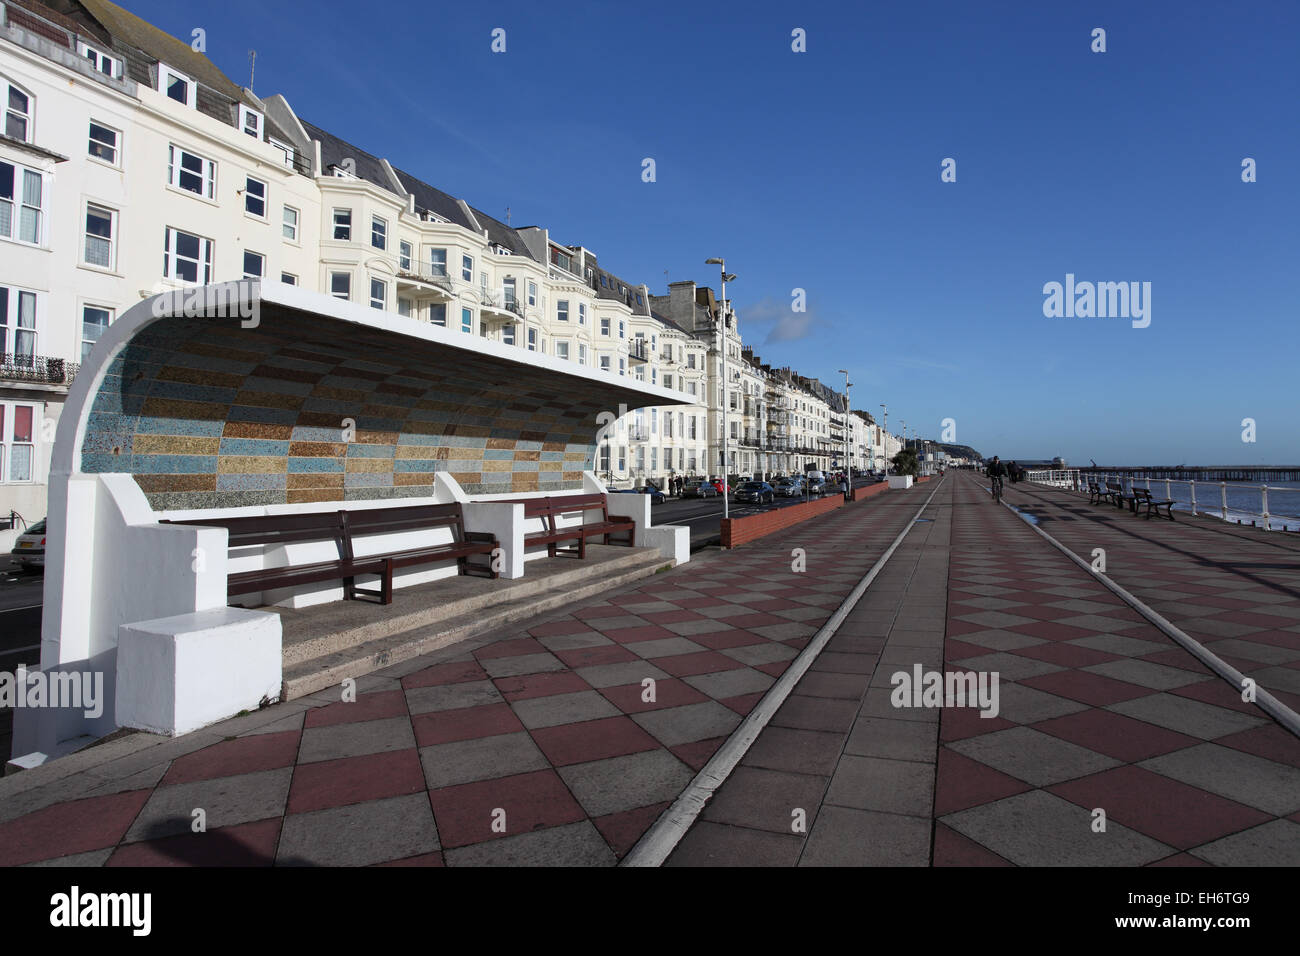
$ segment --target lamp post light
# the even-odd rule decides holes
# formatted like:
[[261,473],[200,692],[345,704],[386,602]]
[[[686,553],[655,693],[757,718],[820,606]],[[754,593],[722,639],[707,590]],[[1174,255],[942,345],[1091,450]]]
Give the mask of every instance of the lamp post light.
[[725,258],[710,258],[705,260],[705,264],[712,264],[720,266],[721,284],[721,301],[719,310],[722,341],[722,373],[723,383],[722,406],[722,470],[724,519],[729,517],[728,443],[729,437],[727,412],[729,403],[729,380],[727,356],[728,349],[727,328],[727,313],[726,282],[735,280],[736,275],[726,273]]

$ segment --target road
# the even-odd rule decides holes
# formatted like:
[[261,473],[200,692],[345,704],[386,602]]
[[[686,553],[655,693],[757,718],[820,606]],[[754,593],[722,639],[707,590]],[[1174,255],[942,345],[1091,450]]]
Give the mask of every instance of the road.
[[[39,664],[40,648],[41,609],[43,578],[39,573],[23,573],[9,563],[8,555],[0,555],[0,672],[14,674],[19,664],[30,666]],[[0,756],[7,760],[10,756],[12,709],[0,707]]]
[[[720,523],[723,513],[723,504],[720,498],[688,499],[669,498],[665,503],[652,507],[652,522],[657,525],[688,525],[691,530],[690,538],[692,551],[716,542],[720,532]],[[748,503],[729,502],[730,516],[739,517],[805,502],[805,497],[791,498],[777,498],[773,504],[760,506]],[[854,478],[853,485],[858,487],[875,483],[870,479]]]

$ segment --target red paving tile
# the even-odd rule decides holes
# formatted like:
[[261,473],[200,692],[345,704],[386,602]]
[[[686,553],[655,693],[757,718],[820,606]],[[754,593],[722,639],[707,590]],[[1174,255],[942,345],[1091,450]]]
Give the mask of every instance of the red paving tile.
[[720,737],[678,745],[668,749],[679,759],[693,770],[697,772],[703,768],[725,741],[726,737]]
[[941,713],[940,724],[940,740],[947,742],[963,739],[1017,726],[1014,722],[1001,717],[981,717],[979,709],[972,707],[945,707]]
[[602,631],[603,636],[621,644],[633,643],[641,641],[675,638],[681,636],[658,625],[642,625],[638,626]]
[[507,702],[466,708],[440,711],[414,716],[412,722],[418,747],[423,747],[514,732],[524,728]]
[[1031,726],[1035,729],[1113,758],[1132,763],[1202,743],[1200,739],[1155,726],[1140,720],[1101,709],[1093,709],[1042,721]]
[[568,667],[575,668],[640,660],[638,656],[619,644],[553,651],[552,653]]
[[488,675],[475,660],[462,662],[451,662],[432,666],[406,676],[401,681],[403,688],[408,689],[474,681],[488,680]]
[[1213,865],[1187,853],[1180,853],[1149,864],[1152,867],[1209,867]]
[[507,701],[521,700],[590,690],[591,686],[579,676],[571,671],[556,671],[506,677],[495,679],[494,683]]
[[742,716],[748,715],[753,708],[763,697],[765,693],[751,693],[718,701]]
[[1103,676],[1079,670],[1065,670],[1022,679],[1019,683],[1097,707],[1154,694],[1154,690]]
[[560,620],[530,627],[527,632],[533,637],[556,636],[587,632],[592,630],[591,626],[581,621],[575,620]]
[[442,852],[437,851],[386,862],[374,865],[380,867],[445,867],[445,861]]
[[1255,717],[1265,716],[1255,704],[1242,701],[1240,693],[1233,690],[1231,686],[1219,678],[1172,689],[1167,693],[1219,706]]
[[773,614],[761,613],[747,613],[730,616],[722,619],[728,624],[737,628],[751,628],[776,624],[788,623],[788,619]]
[[694,611],[683,609],[672,611],[664,611],[643,613],[638,616],[652,623],[660,625],[705,619],[708,619]]
[[547,758],[556,767],[598,760],[656,749],[660,746],[657,740],[644,731],[639,725],[625,715],[602,719],[533,730],[532,737]]
[[689,704],[707,702],[710,698],[680,680],[666,679],[655,681],[655,701],[649,702],[642,700],[645,689],[640,683],[614,686],[599,689],[600,693],[613,704],[626,714],[639,713],[658,710]]
[[1217,738],[1215,743],[1293,767],[1300,768],[1300,739],[1276,724],[1266,725]]
[[533,638],[520,638],[514,640],[502,641],[486,645],[474,651],[474,655],[478,660],[495,659],[507,657],[549,653],[548,649]]
[[130,844],[118,848],[104,865],[112,867],[168,867],[191,866],[218,867],[270,866],[274,864],[281,823],[281,818],[276,818],[225,827],[201,833],[187,833],[161,839]]
[[1051,663],[1068,668],[1080,668],[1100,663],[1123,659],[1121,656],[1089,648],[1061,642],[1050,643],[1017,648],[1014,653],[1021,656]]
[[1049,621],[1035,621],[1030,623],[1010,626],[1007,630],[1053,641],[1067,641],[1075,639],[1096,636],[1096,632],[1073,626]]
[[171,765],[159,785],[170,785],[237,775],[291,766],[297,757],[300,735],[298,731],[254,735],[225,741],[177,758]]
[[407,714],[406,700],[402,690],[362,693],[352,702],[341,701],[307,711],[304,720],[304,728],[311,728],[403,716]]
[[654,664],[664,671],[678,677],[691,676],[707,673],[712,673],[741,668],[745,665],[731,658],[713,651],[702,651],[686,654],[665,656],[654,659]]
[[[734,647],[768,643],[769,639],[758,636],[742,629],[735,629],[727,631],[721,631],[705,634],[692,635],[688,638],[695,643],[716,650]],[[727,624],[733,623],[729,618]]]
[[1136,766],[1124,766],[1048,787],[1049,791],[1082,807],[1104,809],[1108,819],[1175,848],[1187,849],[1271,820],[1270,815]]
[[945,747],[939,747],[933,812],[936,817],[1006,798],[1032,789],[1028,784]]
[[584,621],[592,621],[602,618],[624,616],[629,613],[623,607],[615,605],[597,605],[575,610],[572,616]]
[[0,825],[0,866],[13,866],[101,849],[115,845],[126,832],[153,792],[146,789],[61,803],[21,816]]
[[419,792],[426,787],[417,750],[411,749],[297,765],[294,772],[286,812],[299,813]]
[[979,844],[941,823],[936,822],[934,832],[934,841],[932,857],[932,865],[938,867],[1011,866],[1011,863]]
[[636,844],[642,836],[658,818],[671,804],[664,802],[592,819],[593,823],[619,859],[626,855]]
[[[586,814],[573,798],[559,776],[552,769],[472,783],[431,791],[429,795],[441,844],[447,849],[580,821],[586,818]],[[500,822],[496,833],[493,828],[494,821],[502,821],[502,815],[496,811],[504,811],[504,833]]]

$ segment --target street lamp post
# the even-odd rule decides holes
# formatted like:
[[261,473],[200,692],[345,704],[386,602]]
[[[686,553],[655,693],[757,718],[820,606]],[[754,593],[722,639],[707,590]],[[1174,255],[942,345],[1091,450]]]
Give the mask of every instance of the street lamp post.
[[[887,439],[888,435],[887,426],[887,405],[883,403],[880,405],[883,414],[882,425],[882,471],[887,473],[888,467],[888,450]],[[873,468],[874,466],[874,457],[873,459]]]
[[851,384],[848,380],[848,370],[840,369],[839,371],[845,375],[845,401],[844,424],[845,437],[846,477],[845,500],[848,501],[852,500],[852,469],[850,453],[851,445],[851,428],[849,419],[851,404],[849,397],[849,391]]
[[728,445],[729,433],[728,429],[729,379],[727,357],[728,346],[727,333],[727,302],[725,289],[728,280],[734,281],[736,275],[726,273],[724,258],[710,258],[705,260],[705,264],[719,265],[721,277],[721,301],[719,311],[722,341],[721,353],[723,386],[722,401],[722,470],[724,518],[729,518]]

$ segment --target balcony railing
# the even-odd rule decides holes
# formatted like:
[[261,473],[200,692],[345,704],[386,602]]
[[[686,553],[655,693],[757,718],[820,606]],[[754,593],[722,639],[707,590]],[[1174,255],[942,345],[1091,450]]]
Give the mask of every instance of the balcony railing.
[[435,287],[449,296],[454,296],[454,287],[452,281],[445,271],[435,272],[430,264],[419,264],[418,269],[399,270],[398,279],[420,280],[419,281]]
[[629,342],[628,353],[630,360],[636,362],[648,362],[646,341],[641,338],[634,338]]
[[26,354],[0,354],[0,380],[63,386],[70,384],[81,365],[60,358]]
[[634,442],[645,442],[649,440],[649,430],[644,426],[628,426],[628,440]]

